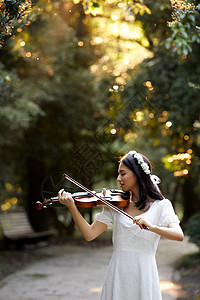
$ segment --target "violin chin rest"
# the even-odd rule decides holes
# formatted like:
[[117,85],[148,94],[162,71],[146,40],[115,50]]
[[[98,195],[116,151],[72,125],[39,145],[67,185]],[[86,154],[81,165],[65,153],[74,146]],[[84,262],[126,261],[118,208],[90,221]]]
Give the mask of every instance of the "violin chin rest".
[[122,192],[121,197],[125,200],[129,200],[130,198],[130,192]]
[[125,192],[121,190],[113,189],[110,190],[112,194],[120,194],[122,198],[122,199],[127,200],[131,199],[130,198],[130,192]]

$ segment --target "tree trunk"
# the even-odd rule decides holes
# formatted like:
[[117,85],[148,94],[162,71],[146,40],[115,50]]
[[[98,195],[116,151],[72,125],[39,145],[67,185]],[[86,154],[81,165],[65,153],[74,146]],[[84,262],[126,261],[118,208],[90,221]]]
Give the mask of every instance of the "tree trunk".
[[27,195],[28,199],[27,203],[28,207],[27,206],[29,218],[32,225],[35,230],[38,231],[48,230],[50,228],[49,224],[51,223],[51,214],[49,210],[45,210],[37,211],[35,208],[35,203],[36,201],[40,201],[42,202],[43,200],[41,192],[41,188],[42,182],[44,179],[45,168],[44,163],[33,158],[28,158],[27,161]]

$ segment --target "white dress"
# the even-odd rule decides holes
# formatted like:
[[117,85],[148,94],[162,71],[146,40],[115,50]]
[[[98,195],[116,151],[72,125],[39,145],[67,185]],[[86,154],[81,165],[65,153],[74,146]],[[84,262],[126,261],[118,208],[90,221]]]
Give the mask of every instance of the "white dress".
[[[95,219],[113,228],[113,253],[109,265],[102,292],[101,299],[105,300],[162,300],[159,279],[155,256],[160,237],[158,234],[142,229],[137,225],[133,224],[132,220],[121,214],[105,206],[102,212],[96,215]],[[148,221],[155,225],[167,227],[169,224],[174,222],[179,223],[178,217],[175,213],[171,202],[167,199],[156,200],[147,211],[142,214]]]

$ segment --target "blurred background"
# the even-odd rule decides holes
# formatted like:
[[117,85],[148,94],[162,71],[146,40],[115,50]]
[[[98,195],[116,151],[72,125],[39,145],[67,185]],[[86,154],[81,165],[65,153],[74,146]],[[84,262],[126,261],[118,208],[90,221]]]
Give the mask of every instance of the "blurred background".
[[[67,210],[56,204],[50,208],[39,212],[35,210],[35,203],[51,196],[56,196],[59,189],[63,187],[72,193],[80,190],[62,177],[63,171],[91,189],[118,188],[116,181],[119,156],[132,149],[142,153],[152,161],[154,173],[162,179],[160,186],[164,195],[171,200],[184,228],[190,218],[197,214],[200,208],[199,170],[200,122],[200,56],[199,45],[200,41],[199,18],[200,7],[198,2],[161,0],[155,1],[127,1],[111,0],[103,1],[83,0],[61,0],[21,1],[1,1],[0,99],[0,211],[4,214],[23,206],[35,231],[53,229],[55,236],[75,235],[74,225]],[[87,209],[81,212],[92,222],[95,210]]]
[[[61,188],[73,193],[81,190],[65,179],[62,173],[66,173],[90,189],[98,192],[105,188],[119,188],[116,181],[119,157],[130,150],[135,150],[147,156],[153,164],[153,173],[161,178],[160,187],[165,197],[171,200],[181,221],[181,225],[190,241],[196,244],[200,250],[200,165],[199,161],[200,143],[200,1],[180,0],[129,0],[2,0],[0,3],[0,250],[0,280],[17,269],[46,255],[36,252],[37,248],[43,245],[85,245],[67,209],[58,203],[40,211],[35,209],[35,202],[55,197]],[[179,282],[188,295],[185,299],[199,299],[200,251],[187,255],[176,262],[175,268],[180,271]],[[88,221],[92,222],[97,211],[102,210],[101,205],[93,208],[80,208],[81,212]],[[99,240],[92,242],[91,246],[104,246],[111,243],[111,231],[108,230]]]

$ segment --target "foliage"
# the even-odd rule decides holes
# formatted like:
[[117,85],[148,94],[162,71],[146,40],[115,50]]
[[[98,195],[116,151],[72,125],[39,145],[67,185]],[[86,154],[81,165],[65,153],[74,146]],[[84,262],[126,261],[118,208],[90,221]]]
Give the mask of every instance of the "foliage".
[[198,213],[194,215],[188,220],[186,227],[186,233],[190,238],[190,240],[191,242],[196,244],[199,248],[200,251],[200,214]]
[[1,76],[0,87],[1,91],[0,100],[1,109],[0,114],[0,125],[2,134],[8,134],[8,130],[6,133],[6,129],[10,128],[10,130],[15,131],[15,136],[18,135],[20,127],[25,129],[29,127],[35,116],[36,116],[42,112],[36,102],[31,101],[27,101],[28,99],[26,93],[24,96],[22,89],[22,83],[17,73],[15,72],[5,71],[2,64],[0,66]]
[[[196,24],[196,19],[199,15],[199,13],[200,12],[196,13],[185,14],[180,17],[181,21],[173,23],[169,26],[172,32],[171,36],[166,39],[165,44],[165,45],[167,49],[171,49],[173,53],[178,53],[179,55],[183,55],[182,54],[187,56],[189,52],[192,52],[192,44],[196,41],[199,45],[200,43],[200,29]],[[200,11],[200,5],[199,7],[199,11]],[[197,15],[198,14],[198,16],[194,16]]]
[[[126,73],[125,83],[119,81],[117,77],[115,77],[117,88],[112,90],[108,99],[108,113],[112,116],[114,121],[110,130],[126,141],[128,147],[140,149],[154,158],[162,160],[167,171],[171,171],[174,176],[169,176],[168,172],[162,172],[163,176],[168,187],[167,192],[171,194],[173,199],[182,204],[184,208],[185,219],[200,208],[200,204],[198,183],[200,179],[199,174],[199,117],[200,109],[198,104],[200,83],[199,78],[200,72],[198,44],[193,43],[193,54],[179,56],[170,54],[164,46],[165,39],[169,34],[169,29],[165,25],[165,21],[168,17],[168,11],[164,8],[161,15],[159,6],[151,2],[151,16],[146,15],[142,17],[143,23],[144,35],[148,38],[153,55],[146,59],[138,66],[134,68],[131,67]],[[142,18],[138,16],[136,20]]]
[[190,0],[180,0],[182,1],[174,0],[170,0],[171,4],[171,5],[174,9],[173,13],[172,11],[172,16],[173,22],[171,23],[174,23],[182,20],[186,14],[195,13],[199,11],[200,9],[199,1],[197,0],[192,1]]
[[[16,182],[22,189],[23,197],[28,205],[40,197],[42,180],[53,171],[61,172],[65,169],[70,171],[70,175],[76,174],[76,178],[81,177],[82,181],[87,180],[90,186],[95,171],[94,160],[101,152],[98,141],[94,139],[94,132],[100,127],[103,117],[100,112],[102,105],[96,98],[97,87],[95,87],[95,78],[88,67],[99,57],[101,51],[94,53],[94,48],[90,43],[91,38],[86,28],[80,28],[81,19],[80,9],[77,16],[64,20],[59,7],[55,16],[55,7],[51,6],[48,15],[44,13],[27,27],[16,35],[15,39],[7,41],[2,53],[2,61],[7,67],[7,72],[3,64],[0,72],[1,78],[1,104],[2,104],[0,125],[1,131],[1,152],[2,156],[1,183],[1,200],[11,197],[6,188],[6,181],[15,186]],[[32,192],[30,181],[38,185]],[[83,145],[87,151],[86,155],[80,152]],[[93,165],[93,173],[85,168],[85,163],[89,169]],[[40,167],[35,171],[36,166]],[[78,36],[82,32],[81,37]]]
[[[20,173],[13,174],[16,167],[16,162],[19,162],[20,160],[19,152],[20,146],[24,137],[24,133],[34,121],[37,116],[43,113],[37,103],[32,100],[27,98],[27,94],[23,92],[23,84],[18,75],[16,71],[11,71],[5,70],[4,66],[0,63],[0,103],[1,107],[0,114],[0,129],[1,133],[0,140],[1,169],[1,184],[7,182],[11,182],[14,184],[18,184],[19,177],[15,175]],[[12,153],[12,158],[10,157],[10,153]]]
[[[165,46],[166,44],[167,49],[171,49],[171,51],[180,55],[184,54],[186,55],[193,50],[191,46],[194,42],[200,43],[200,36],[198,24],[199,13],[200,7],[198,1],[192,1],[192,5],[189,1],[178,1],[171,1],[171,6],[175,9],[173,14],[169,5],[168,1],[158,3],[154,3],[154,7],[159,8],[159,15],[164,10],[170,11],[168,18],[164,21],[169,23],[171,32],[170,37],[166,37]],[[36,17],[39,14],[50,11],[52,7],[56,8],[57,3],[65,9],[68,7],[68,3],[66,4],[61,0],[56,3],[53,1],[45,1],[47,0],[40,1],[40,5],[32,10],[32,2],[29,0],[25,0],[9,1],[5,0],[0,4],[1,12],[0,18],[1,24],[1,31],[0,40],[2,44],[5,36],[13,34],[13,29],[18,30],[16,29],[22,30],[24,25],[29,25]],[[118,7],[123,11],[125,9],[130,18],[134,18],[139,14],[142,16],[146,15],[151,15],[152,3],[150,0],[145,2],[141,0],[131,2],[126,0],[120,2],[117,0],[113,0],[108,3],[114,8]],[[101,0],[82,0],[84,1],[74,0],[75,4],[81,3],[83,6],[86,14],[92,14],[94,17],[105,13],[108,5],[107,3]],[[171,12],[172,13],[172,23],[169,20]],[[63,11],[66,15],[68,13]]]
[[[171,0],[171,8],[167,0],[157,3],[150,1],[140,1],[140,0],[131,2],[125,0],[122,4],[117,0],[108,1],[113,7],[118,5],[122,10],[124,6],[127,12],[130,16],[135,18],[138,14],[142,16],[143,22],[146,15],[152,18],[152,22],[155,24],[156,18],[161,16],[163,11],[168,12],[170,9],[170,13],[165,21],[166,26],[168,24],[170,28],[170,37],[166,37],[165,45],[167,49],[171,49],[172,53],[176,53],[179,55],[188,55],[188,53],[192,51],[192,44],[196,42],[196,43],[200,43],[200,26],[199,28],[200,5],[198,1],[190,1],[185,0],[181,1],[177,0]],[[103,14],[106,9],[107,5],[103,1],[99,0],[84,0],[83,3],[86,13],[90,13],[94,15]],[[151,12],[153,9],[155,18],[152,17]],[[155,16],[155,8],[158,12],[159,15]],[[74,0],[77,4],[80,0]],[[170,23],[170,16],[172,20]]]
[[24,24],[28,22],[27,15],[31,12],[32,2],[29,0],[2,0],[4,1],[0,1],[0,44],[4,42],[4,38],[7,36],[12,35],[13,31],[14,26],[15,27],[17,28],[22,21],[21,27],[23,26],[22,24]]
[[200,267],[200,252],[196,252],[198,253],[194,253],[185,255],[178,260],[175,264],[175,268],[179,270],[180,277],[179,279],[179,283],[182,287],[182,290],[188,299],[199,299],[199,289],[200,271],[199,273]]
[[[178,185],[193,175],[198,182],[199,157],[199,113],[198,98],[200,82],[198,39],[191,42],[193,52],[182,55],[184,39],[179,40],[179,46],[175,49],[180,54],[171,56],[164,46],[171,29],[166,25],[172,11],[166,1],[161,3],[149,0],[146,4],[151,12],[142,7],[140,2],[134,2],[135,7],[129,7],[126,2],[111,1],[103,3],[105,14],[93,17],[83,11],[82,2],[75,4],[71,1],[48,1],[42,0],[35,4],[32,11],[35,17],[29,25],[17,30],[11,39],[7,39],[2,50],[0,75],[1,79],[0,91],[1,111],[0,127],[2,134],[0,142],[2,159],[1,182],[5,193],[0,192],[3,200],[7,191],[4,183],[9,182],[13,187],[21,185],[27,204],[37,200],[36,192],[40,193],[41,182],[44,177],[54,171],[69,170],[70,174],[90,187],[97,180],[107,182],[114,177],[113,170],[116,160],[112,157],[135,147],[146,153],[158,168],[162,178],[166,178],[166,190],[170,190],[175,199]],[[180,38],[181,26],[180,22],[173,25],[179,27],[174,39]],[[192,22],[191,14],[186,14],[187,25]],[[183,160],[174,156],[179,154],[187,154]],[[92,2],[97,9],[99,2]],[[164,168],[160,158],[164,157]],[[196,194],[198,187],[197,183],[194,188]],[[178,199],[182,201],[181,193]],[[175,173],[184,171],[189,173]],[[182,34],[183,39],[187,35]]]
[[[135,106],[135,112],[132,116],[135,121],[135,125],[140,123],[144,127],[147,134],[154,130],[156,134],[160,131],[164,139],[167,137],[172,141],[169,151],[174,152],[186,152],[191,146],[194,151],[194,156],[198,154],[199,140],[198,125],[199,107],[198,102],[199,88],[199,75],[200,71],[198,53],[197,48],[196,56],[180,61],[175,58],[170,57],[165,53],[157,53],[153,59],[149,59],[143,62],[137,70],[132,72],[132,76],[125,89],[121,94],[124,104],[131,100],[133,109]],[[114,93],[111,99],[112,104],[118,95]],[[131,129],[127,126],[126,130]],[[161,141],[156,144],[160,145]],[[130,107],[126,108],[130,111]],[[180,117],[184,115],[184,118]]]
[[[123,4],[122,2],[119,6],[119,7],[123,7],[125,5],[127,6],[127,10],[128,10],[130,14],[138,14],[138,13],[142,15],[145,13],[151,14],[150,13],[152,12],[150,10],[145,4],[142,0],[139,0],[131,2],[127,0],[125,0]],[[103,14],[104,12],[104,4],[102,0],[94,0],[96,1],[90,0],[83,0],[83,5],[86,13],[90,13],[95,16],[98,14]],[[109,3],[113,6],[115,6],[119,4],[119,1],[113,0],[109,1]],[[82,0],[74,0],[75,3],[78,3]]]
[[[199,170],[200,166],[199,161],[199,108],[198,102],[199,96],[199,75],[200,71],[199,67],[198,48],[196,55],[184,60],[180,61],[175,58],[170,57],[165,53],[157,53],[153,59],[149,59],[142,63],[139,69],[134,73],[122,94],[123,101],[127,102],[128,100],[132,102],[132,107],[136,106],[134,115],[135,122],[135,126],[127,128],[127,139],[136,133],[138,124],[140,124],[144,129],[143,139],[146,140],[154,137],[153,143],[154,147],[165,147],[167,153],[163,157],[164,166],[178,178],[182,184],[192,177],[191,182],[199,182]],[[191,200],[187,199],[188,195],[184,191],[181,201],[186,202],[194,202],[197,208],[200,204],[198,185],[196,183],[195,192]],[[187,187],[191,194],[193,188],[188,182]]]

